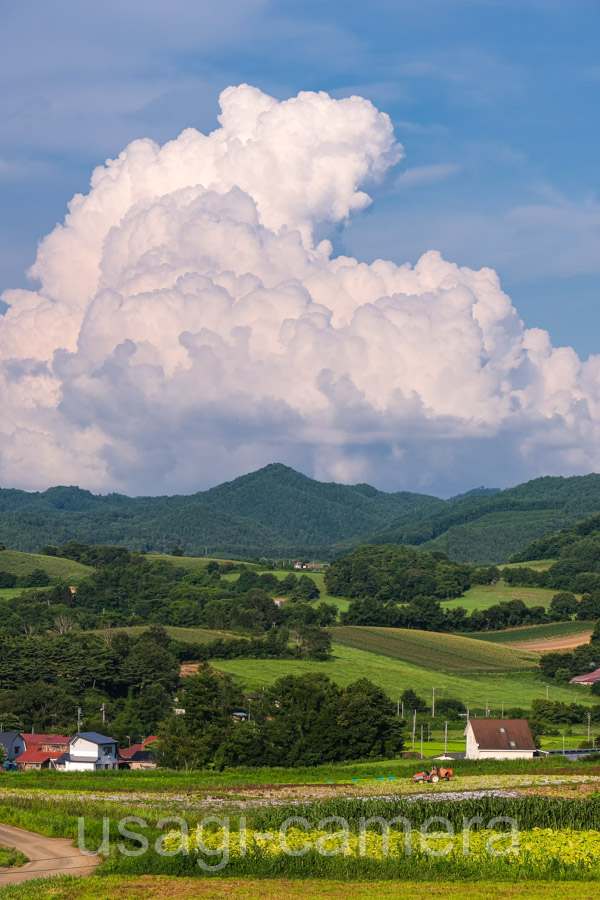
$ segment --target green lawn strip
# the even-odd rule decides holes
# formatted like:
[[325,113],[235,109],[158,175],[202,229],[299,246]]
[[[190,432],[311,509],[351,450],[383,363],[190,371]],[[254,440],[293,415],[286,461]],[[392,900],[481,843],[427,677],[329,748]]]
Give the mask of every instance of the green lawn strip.
[[37,881],[0,890],[1,900],[125,900],[147,900],[150,896],[154,900],[466,900],[528,900],[596,900],[598,893],[597,883],[565,882],[554,884],[543,882],[529,882],[525,884],[478,882],[471,883],[433,882],[353,882],[324,880],[286,879],[201,879],[152,876],[133,878],[93,876],[76,882],[66,877],[44,882]]
[[37,554],[32,554],[9,550],[0,551],[0,571],[8,572],[18,576],[30,575],[35,569],[43,569],[53,581],[65,580],[71,583],[76,584],[84,578],[94,573],[95,570],[91,567],[83,565],[73,560]]
[[453,672],[507,672],[536,668],[540,657],[535,653],[503,647],[486,646],[469,638],[451,634],[410,629],[358,626],[330,627],[333,639],[336,643],[440,671]]
[[527,626],[491,632],[478,632],[463,635],[482,641],[493,643],[520,643],[530,641],[566,637],[586,632],[594,627],[595,621],[571,621]]
[[[501,705],[529,707],[533,699],[546,697],[545,685],[537,675],[531,672],[512,672],[505,674],[466,675],[445,673],[338,644],[333,644],[333,659],[327,662],[286,660],[211,660],[212,667],[229,673],[248,690],[259,690],[287,674],[301,675],[310,672],[321,672],[328,675],[334,681],[343,686],[364,677],[382,687],[394,701],[399,700],[403,691],[410,687],[429,700],[432,694],[432,688],[436,687],[436,698],[459,698],[470,708],[472,714],[481,713],[487,703],[493,715],[500,715]],[[568,702],[577,701],[590,705],[593,701],[592,697],[577,690],[577,686],[553,687],[553,699]]]

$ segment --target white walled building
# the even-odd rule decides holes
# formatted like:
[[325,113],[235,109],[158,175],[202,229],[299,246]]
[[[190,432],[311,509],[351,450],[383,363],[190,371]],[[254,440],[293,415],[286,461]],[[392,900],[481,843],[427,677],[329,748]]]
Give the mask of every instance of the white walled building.
[[56,768],[64,769],[64,771],[85,771],[109,769],[117,769],[119,764],[118,755],[118,741],[94,732],[76,734],[69,742],[69,751],[57,759],[55,763]]
[[497,719],[485,718],[483,719],[470,719],[465,729],[466,743],[466,759],[507,759],[532,758],[537,750],[526,719]]

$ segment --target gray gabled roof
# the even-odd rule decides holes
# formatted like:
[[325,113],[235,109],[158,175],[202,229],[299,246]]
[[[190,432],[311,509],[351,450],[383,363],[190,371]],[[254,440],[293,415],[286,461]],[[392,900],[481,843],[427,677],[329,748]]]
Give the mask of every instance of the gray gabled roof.
[[117,744],[118,742],[114,739],[95,732],[88,732],[86,733],[78,733],[71,739],[70,743],[72,744],[79,738],[80,738],[99,745],[109,743]]
[[8,750],[17,738],[23,740],[21,733],[5,732],[0,732],[0,745],[4,746]]

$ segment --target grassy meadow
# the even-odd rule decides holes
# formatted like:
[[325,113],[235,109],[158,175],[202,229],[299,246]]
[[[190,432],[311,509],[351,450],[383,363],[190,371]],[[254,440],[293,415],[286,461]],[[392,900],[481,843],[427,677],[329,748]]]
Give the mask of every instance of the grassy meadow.
[[19,577],[28,575],[37,569],[43,569],[53,581],[68,581],[72,584],[76,584],[94,572],[94,569],[72,560],[38,554],[33,554],[10,550],[0,551],[0,570],[11,573]]

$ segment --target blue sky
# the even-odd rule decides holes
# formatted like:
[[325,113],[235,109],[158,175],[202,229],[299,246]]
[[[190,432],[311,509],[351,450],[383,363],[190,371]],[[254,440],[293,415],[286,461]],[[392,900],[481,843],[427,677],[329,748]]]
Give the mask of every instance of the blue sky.
[[[100,5],[63,0],[2,4],[0,37],[0,292],[9,291],[10,314],[0,321],[0,484],[33,489],[61,483],[133,493],[190,492],[279,460],[324,480],[367,481],[388,489],[410,488],[453,494],[479,484],[506,486],[541,474],[580,474],[600,467],[600,203],[598,179],[600,124],[599,0],[346,0],[235,0],[105,1]],[[378,182],[363,185],[374,202],[347,220],[346,211],[359,208],[365,172],[382,172],[394,152],[387,122],[356,94],[389,115],[405,156]],[[330,238],[335,255],[413,264],[430,252],[413,272],[384,264],[368,268],[311,255],[314,222],[318,239]],[[493,280],[470,270],[495,269],[526,330]],[[254,85],[224,93],[223,127],[216,136],[219,95],[228,85]],[[54,230],[76,194],[82,194],[68,228]],[[143,142],[124,149],[138,137],[174,143],[164,152]],[[45,235],[37,266],[40,284],[25,276]],[[101,171],[90,193],[90,173],[110,159],[117,160]],[[326,92],[337,102],[313,94],[287,103],[301,91]]]
[[134,137],[149,136],[162,142],[190,125],[206,130],[214,127],[219,89],[245,80],[281,99],[303,89],[327,91],[338,97],[358,92],[389,113],[407,153],[403,164],[374,193],[374,206],[354,224],[337,230],[335,248],[369,261],[381,255],[399,262],[415,261],[424,250],[434,248],[463,265],[495,267],[526,324],[549,329],[554,345],[570,344],[584,357],[599,350],[600,201],[598,195],[600,59],[600,7],[595,0],[518,0],[423,0],[419,2],[266,2],[258,0],[199,2],[82,4],[68,0],[3,5],[0,60],[3,88],[0,104],[0,287],[26,286],[25,269],[33,262],[37,241],[64,217],[66,203],[76,191],[85,191],[92,167],[118,152]]

